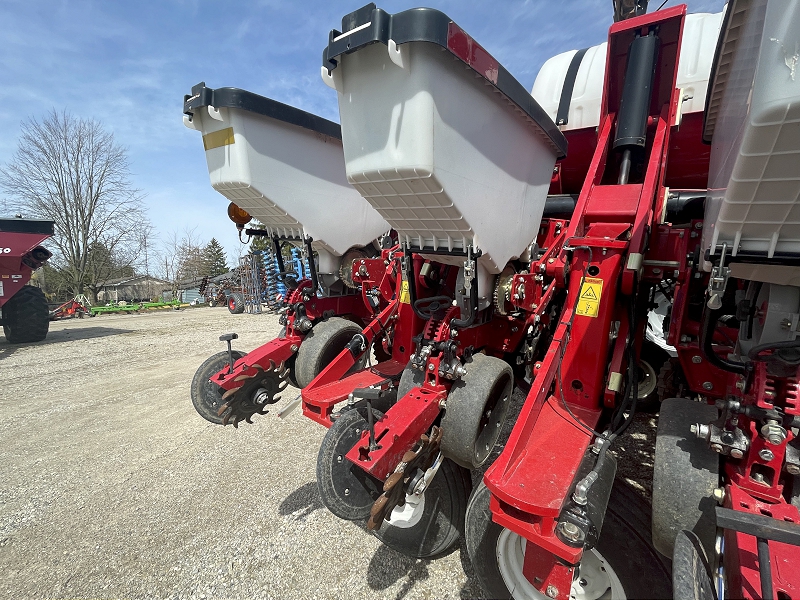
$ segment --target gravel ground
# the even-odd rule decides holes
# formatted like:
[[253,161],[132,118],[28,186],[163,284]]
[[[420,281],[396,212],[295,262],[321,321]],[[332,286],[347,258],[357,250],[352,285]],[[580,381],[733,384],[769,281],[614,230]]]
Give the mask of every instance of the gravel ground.
[[[54,322],[44,343],[11,346],[0,336],[0,445],[3,457],[0,480],[0,598],[476,598],[482,596],[463,545],[434,561],[412,560],[383,546],[359,525],[332,517],[320,502],[315,481],[316,455],[325,429],[295,412],[285,422],[271,414],[236,429],[209,424],[195,413],[187,391],[196,367],[208,356],[225,348],[217,336],[230,330],[240,334],[234,347],[247,352],[276,335],[281,327],[272,315],[230,315],[225,308],[203,308]],[[655,419],[643,414],[620,443],[621,475],[649,497],[652,457],[647,450]],[[274,413],[297,395],[293,388],[287,388]]]

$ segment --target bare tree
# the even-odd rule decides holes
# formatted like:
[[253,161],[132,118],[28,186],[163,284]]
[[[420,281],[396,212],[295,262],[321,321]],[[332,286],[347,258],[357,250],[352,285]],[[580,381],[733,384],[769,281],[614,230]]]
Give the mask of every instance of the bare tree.
[[[75,118],[66,111],[59,113],[54,110],[41,121],[32,118],[22,123],[22,133],[11,162],[0,170],[0,186],[26,215],[55,221],[55,234],[53,242],[57,249],[51,262],[64,273],[66,282],[73,294],[84,293],[84,287],[95,292],[120,269],[133,267],[138,263],[141,231],[149,225],[142,204],[143,194],[132,186],[126,149],[116,143],[113,134],[107,131],[96,120]],[[106,255],[112,264],[104,264],[91,259]]]
[[186,228],[181,234],[176,230],[169,233],[162,245],[162,251],[159,261],[158,273],[162,278],[172,283],[173,299],[177,298],[179,285],[184,281],[197,279],[202,277],[205,263],[202,249],[203,245],[197,236],[196,228]]

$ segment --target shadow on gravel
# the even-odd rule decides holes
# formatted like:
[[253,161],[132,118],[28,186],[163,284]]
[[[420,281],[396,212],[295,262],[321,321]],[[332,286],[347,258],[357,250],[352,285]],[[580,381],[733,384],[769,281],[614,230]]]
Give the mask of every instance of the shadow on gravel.
[[9,357],[18,349],[33,346],[40,346],[71,341],[104,337],[128,333],[131,333],[133,330],[122,329],[98,326],[91,327],[75,328],[49,332],[45,340],[39,342],[20,344],[10,344],[4,337],[0,339],[0,360]]
[[316,481],[313,481],[305,484],[288,495],[279,506],[279,514],[283,516],[293,516],[295,520],[302,521],[306,519],[310,514],[316,510],[325,508],[320,498]]
[[379,591],[384,590],[397,582],[401,579],[405,579],[394,600],[399,600],[403,598],[409,593],[416,583],[428,579],[429,575],[428,568],[429,560],[415,559],[399,553],[382,544],[375,553],[370,561],[367,574],[367,583],[372,590]]

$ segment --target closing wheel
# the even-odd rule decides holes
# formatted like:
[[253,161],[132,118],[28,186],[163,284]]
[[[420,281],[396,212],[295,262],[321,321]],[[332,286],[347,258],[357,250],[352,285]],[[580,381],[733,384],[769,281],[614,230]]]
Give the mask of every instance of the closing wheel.
[[243,294],[236,292],[232,293],[228,299],[228,306],[230,314],[242,314],[245,309],[245,300]]
[[[218,415],[219,408],[226,402],[222,398],[225,390],[210,381],[210,377],[229,365],[229,356],[227,350],[213,355],[201,364],[195,374],[191,384],[190,393],[192,402],[199,415],[208,421],[217,424],[222,424],[224,415]],[[245,356],[245,352],[233,351],[234,362]]]
[[463,530],[468,497],[471,489],[470,472],[445,458],[418,502],[407,501],[402,507],[396,507],[392,512],[389,520],[383,522],[379,530],[373,531],[374,535],[389,547],[405,555],[415,558],[433,558],[446,552],[456,545]]
[[408,365],[403,371],[398,385],[397,396],[398,401],[412,389],[415,387],[421,387],[424,382],[424,372],[410,368]]
[[466,366],[467,374],[454,383],[448,395],[446,407],[441,423],[443,433],[442,444],[442,451],[445,456],[466,468],[475,469],[481,466],[488,458],[499,436],[508,413],[514,380],[512,369],[504,360],[477,353]]
[[691,432],[691,427],[696,424],[704,425],[718,419],[718,411],[715,406],[683,398],[668,398],[661,403],[654,455],[652,504],[653,508],[652,535],[655,546],[664,556],[672,556],[676,537],[681,530],[693,531],[698,537],[709,555],[713,554],[716,535],[716,526],[714,490],[719,486],[719,456],[708,447],[708,443]]
[[[314,326],[304,339],[297,354],[294,371],[295,379],[301,388],[306,387],[324,368],[328,366],[353,338],[353,336],[362,332],[362,328],[350,321],[337,317],[332,317]],[[349,372],[354,372],[362,369],[367,357],[365,352]]]
[[[666,560],[657,553],[650,542],[649,529],[649,508],[646,502],[624,482],[616,480],[611,495],[600,538],[597,547],[585,553],[570,592],[570,598],[579,599],[672,598],[670,570]],[[472,564],[485,591],[492,598],[548,599],[524,577],[522,569],[526,542],[523,538],[493,522],[489,506],[490,492],[483,482],[474,491],[467,507],[465,534],[467,550]]]
[[[381,493],[383,482],[372,477],[350,461],[345,456],[355,445],[368,425],[366,419],[355,408],[345,411],[335,420],[323,439],[317,458],[317,483],[321,498],[326,507],[337,517],[347,520],[363,520],[367,518],[375,501]],[[384,414],[380,412],[373,409],[373,416],[378,421]]]

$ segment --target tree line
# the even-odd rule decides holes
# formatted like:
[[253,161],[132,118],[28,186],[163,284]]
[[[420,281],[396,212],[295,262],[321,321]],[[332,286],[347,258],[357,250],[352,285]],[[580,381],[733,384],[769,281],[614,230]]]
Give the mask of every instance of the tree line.
[[127,152],[98,121],[74,117],[65,111],[53,111],[41,120],[31,118],[23,122],[17,148],[8,164],[0,168],[0,189],[6,194],[1,207],[5,213],[55,221],[55,234],[46,244],[54,253],[48,264],[36,274],[37,282],[52,300],[65,300],[79,294],[86,294],[96,304],[98,292],[110,282],[139,275],[148,275],[170,282],[174,290],[183,281],[218,275],[228,271],[224,249],[214,237],[204,244],[191,229],[170,233],[165,241],[157,239],[146,213],[143,192],[133,186]]

